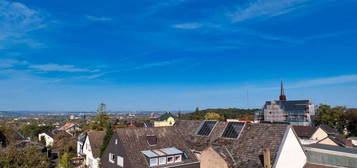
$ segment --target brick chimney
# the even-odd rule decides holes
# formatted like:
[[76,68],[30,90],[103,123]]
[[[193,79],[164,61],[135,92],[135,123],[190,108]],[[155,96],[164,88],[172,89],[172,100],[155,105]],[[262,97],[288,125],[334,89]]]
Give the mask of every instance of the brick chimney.
[[271,168],[271,164],[270,149],[269,148],[265,148],[264,150],[263,148],[263,152],[264,164],[264,168]]

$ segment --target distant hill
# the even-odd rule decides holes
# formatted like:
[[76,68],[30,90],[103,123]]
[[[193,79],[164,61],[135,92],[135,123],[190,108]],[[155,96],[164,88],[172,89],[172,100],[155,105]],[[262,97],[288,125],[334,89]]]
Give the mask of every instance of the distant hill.
[[211,112],[219,114],[219,115],[225,119],[252,119],[252,116],[253,118],[255,112],[261,110],[259,109],[248,109],[230,108],[226,109],[220,108],[216,109],[213,109],[197,110],[194,112],[180,115],[179,118],[185,120],[204,120],[206,114]]

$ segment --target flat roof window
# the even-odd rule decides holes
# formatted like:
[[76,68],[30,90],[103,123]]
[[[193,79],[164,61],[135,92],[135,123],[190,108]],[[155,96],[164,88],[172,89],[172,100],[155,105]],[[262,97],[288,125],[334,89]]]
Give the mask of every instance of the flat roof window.
[[244,122],[229,122],[224,131],[222,135],[222,137],[227,138],[238,138],[239,134],[240,136],[241,131],[243,128],[245,124]]

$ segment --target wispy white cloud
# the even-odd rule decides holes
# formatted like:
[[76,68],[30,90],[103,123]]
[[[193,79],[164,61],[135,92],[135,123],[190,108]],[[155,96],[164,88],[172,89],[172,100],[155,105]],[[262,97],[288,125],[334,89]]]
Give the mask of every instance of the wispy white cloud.
[[28,33],[45,28],[47,25],[45,22],[46,14],[38,10],[29,7],[22,3],[3,0],[0,0],[0,48],[6,48],[10,45],[17,44],[25,44],[31,47],[35,47],[42,46],[42,43],[35,40],[28,36]]
[[233,22],[239,22],[257,18],[269,18],[285,14],[306,6],[307,4],[312,2],[312,0],[256,0],[245,7],[241,7],[237,9],[238,10],[228,15],[232,18]]
[[51,71],[64,72],[94,72],[98,70],[92,70],[84,68],[79,68],[73,65],[69,65],[51,64],[45,64],[41,65],[31,65],[28,67],[34,69],[47,72]]
[[176,24],[172,26],[173,28],[182,29],[196,29],[201,27],[203,25],[199,23],[183,23],[181,24]]
[[17,65],[25,65],[28,63],[25,61],[21,61],[13,59],[0,59],[0,68],[11,68]]
[[150,68],[159,67],[166,66],[177,63],[183,61],[180,59],[178,60],[173,60],[165,61],[150,63],[142,65],[140,65],[130,69],[131,70],[138,70]]
[[300,88],[318,86],[330,85],[339,84],[343,84],[348,83],[357,82],[357,74],[353,74],[351,75],[344,75],[332,77],[320,78],[309,80],[304,81],[293,84],[288,86],[290,88]]
[[101,17],[89,15],[84,15],[85,18],[91,21],[97,21],[102,22],[111,21],[112,19],[112,18],[100,16]]

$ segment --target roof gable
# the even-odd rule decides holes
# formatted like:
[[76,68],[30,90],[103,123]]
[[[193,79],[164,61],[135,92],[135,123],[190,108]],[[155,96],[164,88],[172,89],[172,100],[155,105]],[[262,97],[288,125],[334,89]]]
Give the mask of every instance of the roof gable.
[[[178,164],[196,162],[198,161],[194,154],[190,150],[182,139],[183,139],[174,127],[157,127],[147,128],[142,128],[118,129],[115,132],[122,146],[123,146],[126,157],[126,162],[127,162],[134,167],[139,168],[144,167],[148,167],[148,164],[142,151],[153,150],[157,150],[174,147],[183,152],[188,156],[188,159],[182,160],[184,161]],[[147,140],[147,136],[154,137],[156,141],[154,145],[150,145]],[[167,165],[157,166],[160,167],[167,167]],[[174,164],[169,166],[174,166]]]
[[182,120],[177,122],[175,126],[185,139],[186,143],[194,150],[202,151],[210,147],[211,147],[227,161],[231,166],[244,167],[263,167],[262,158],[262,149],[269,148],[271,152],[271,159],[274,161],[285,134],[288,129],[289,125],[284,123],[264,123],[256,124],[247,122],[241,132],[241,135],[237,138],[223,138],[221,136],[225,128],[229,124],[226,122],[218,122],[216,127],[212,131],[210,135],[206,137],[194,135],[194,132],[199,126],[202,121],[194,121]]

